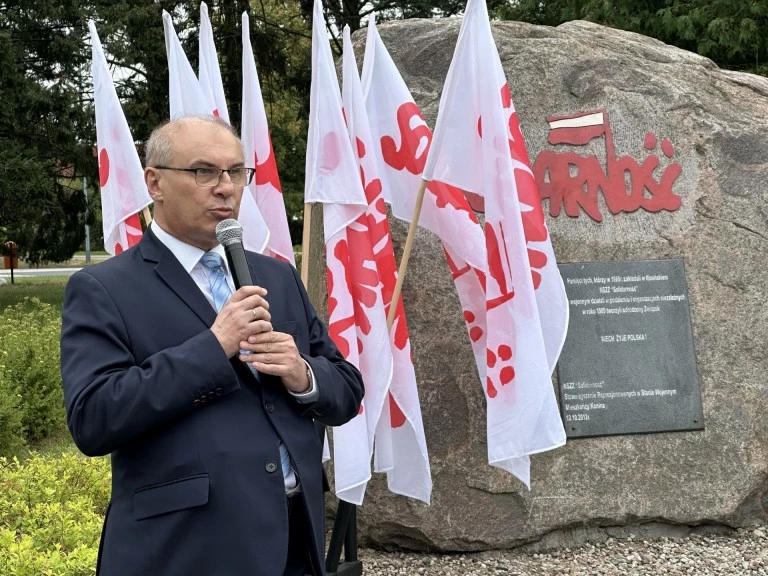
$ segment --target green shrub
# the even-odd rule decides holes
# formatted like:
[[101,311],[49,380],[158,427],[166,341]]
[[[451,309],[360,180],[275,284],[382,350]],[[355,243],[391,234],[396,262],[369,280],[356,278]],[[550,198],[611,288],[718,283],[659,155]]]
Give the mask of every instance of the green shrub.
[[[61,328],[60,314],[56,308],[35,298],[7,307],[0,316],[0,394],[6,396],[6,400],[0,403],[0,436],[0,454],[10,455],[20,436],[24,442],[39,440],[64,427],[65,415],[61,382],[59,341]],[[20,418],[21,430],[17,427]]]
[[3,367],[2,363],[4,355],[0,349],[0,455],[8,455],[17,453],[25,444],[25,439],[23,431],[22,416],[20,408],[21,398],[17,385],[3,377]]
[[73,454],[64,454],[60,457],[46,457],[34,454],[22,463],[15,459],[0,458],[0,574],[18,576],[87,576],[94,575],[103,515],[110,495],[110,475],[108,458],[89,459]]

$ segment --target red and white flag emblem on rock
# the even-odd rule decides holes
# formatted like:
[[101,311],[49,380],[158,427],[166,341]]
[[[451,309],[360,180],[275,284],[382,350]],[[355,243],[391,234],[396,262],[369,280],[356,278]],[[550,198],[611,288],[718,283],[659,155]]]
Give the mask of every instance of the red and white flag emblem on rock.
[[484,197],[486,209],[485,231],[488,274],[485,279],[486,367],[484,372],[487,412],[489,462],[512,473],[530,486],[530,454],[552,449],[565,443],[565,435],[555,399],[535,291],[524,226],[524,216],[519,198],[518,171],[529,175],[530,168],[515,148],[510,155],[510,127],[506,83],[499,77],[500,61],[491,33],[485,0],[469,0],[442,95],[435,134],[424,171],[424,179],[437,179]]
[[[393,375],[387,402],[376,426],[375,443],[375,468],[376,472],[387,471],[389,491],[429,503],[432,483],[415,374],[410,351],[410,342],[402,296],[397,303],[397,313],[389,335],[390,347],[393,360]],[[351,141],[353,145],[368,206],[364,217],[374,252],[373,256],[381,287],[385,312],[389,313],[397,277],[397,271],[381,181],[378,177],[377,150],[374,146],[348,27],[344,28],[343,85],[342,97]]]
[[334,461],[336,492],[339,498],[357,505],[361,505],[369,478],[375,430],[387,397],[392,371],[392,357],[388,342],[385,311],[366,216],[367,203],[343,115],[338,83],[326,32],[320,0],[316,0],[313,13],[312,64],[309,129],[307,150],[305,202],[323,202],[329,305],[329,332],[342,354],[360,369],[366,383],[366,395],[358,415],[345,425],[333,429]]
[[[163,19],[169,68],[169,86],[170,118],[176,118],[186,115],[215,115],[229,122],[218,63],[212,36],[212,32],[206,32],[207,9],[204,12],[201,5],[200,58],[200,81],[196,76],[181,46],[172,24],[170,15],[163,10]],[[260,253],[264,251],[269,238],[269,230],[251,194],[244,193],[241,201],[238,219],[243,227],[244,235],[244,244],[247,249]],[[203,80],[208,83],[205,88],[201,85]],[[210,21],[207,26],[210,30]]]
[[153,202],[147,191],[141,164],[132,136],[114,87],[103,50],[93,21],[88,22],[92,45],[92,62],[99,170],[105,250],[112,255],[118,254],[139,242],[142,236],[141,224],[138,213]]
[[256,167],[256,173],[246,192],[252,195],[269,229],[269,239],[264,253],[288,262],[295,266],[295,261],[283,196],[280,183],[258,76],[250,40],[248,15],[245,11],[242,15],[242,38],[243,48],[242,61],[243,77],[241,135],[247,165]]

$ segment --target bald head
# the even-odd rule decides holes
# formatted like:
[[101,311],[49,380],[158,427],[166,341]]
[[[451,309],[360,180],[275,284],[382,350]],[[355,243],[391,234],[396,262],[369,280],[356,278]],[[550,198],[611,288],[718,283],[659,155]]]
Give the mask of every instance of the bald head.
[[221,118],[211,115],[185,115],[162,124],[153,131],[147,143],[146,152],[146,166],[161,166],[168,165],[172,162],[174,151],[174,144],[180,135],[188,130],[193,130],[198,127],[207,126],[217,126],[228,132],[242,145],[233,127]]

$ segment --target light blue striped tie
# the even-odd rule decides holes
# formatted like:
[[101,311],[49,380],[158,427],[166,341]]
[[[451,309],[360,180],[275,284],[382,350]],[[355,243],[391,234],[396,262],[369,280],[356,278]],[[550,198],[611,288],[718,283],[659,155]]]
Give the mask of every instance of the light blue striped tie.
[[[199,261],[207,271],[215,307],[218,313],[231,296],[232,292],[229,285],[226,272],[223,266],[223,259],[219,254],[211,252],[205,252]],[[279,442],[279,447],[282,471],[285,481],[286,489],[294,489],[297,483],[295,475],[291,467],[289,454],[283,443]],[[259,378],[258,373],[249,363],[249,367],[258,380]]]
[[208,277],[213,297],[215,309],[218,313],[231,296],[232,292],[227,281],[227,275],[223,266],[223,259],[219,254],[211,252],[206,252],[200,259],[201,264],[208,270]]

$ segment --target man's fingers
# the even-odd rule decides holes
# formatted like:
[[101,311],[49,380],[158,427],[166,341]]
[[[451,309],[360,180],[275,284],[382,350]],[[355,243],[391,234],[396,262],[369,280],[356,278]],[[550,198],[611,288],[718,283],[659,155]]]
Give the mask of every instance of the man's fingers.
[[234,302],[238,308],[244,308],[248,309],[259,308],[269,309],[269,302],[262,296],[257,294],[255,295],[251,295],[247,297],[237,301],[230,299],[230,302]]
[[250,317],[248,318],[250,322],[262,320],[267,321],[271,321],[271,316],[268,310],[262,307],[255,307],[255,308],[246,309],[245,313]]
[[254,345],[265,344],[269,343],[274,345],[283,342],[289,342],[293,343],[293,337],[289,334],[274,331],[267,333],[263,333],[251,335],[248,340],[248,343]]
[[[268,333],[272,331],[272,325],[270,321],[262,319],[251,322],[247,325],[247,330],[252,334]],[[241,346],[241,348],[250,350],[249,346],[247,347]]]
[[282,366],[289,366],[292,360],[292,356],[286,353],[265,353],[255,352],[248,354],[243,354],[242,351],[239,357],[241,361],[251,364],[257,363],[263,366],[269,366],[273,367]]
[[255,295],[263,298],[267,295],[267,291],[265,288],[258,286],[244,286],[240,288],[231,296],[230,301],[235,302],[239,302],[244,300]]
[[266,354],[268,353],[273,355],[280,354],[284,354],[292,351],[296,349],[293,342],[284,341],[274,342],[268,340],[257,343],[253,343],[249,341],[240,341],[240,348],[256,354]]
[[253,365],[256,370],[262,373],[280,377],[287,375],[290,373],[289,367],[285,365],[275,364],[269,364],[261,362],[252,362],[251,360],[250,364]]

